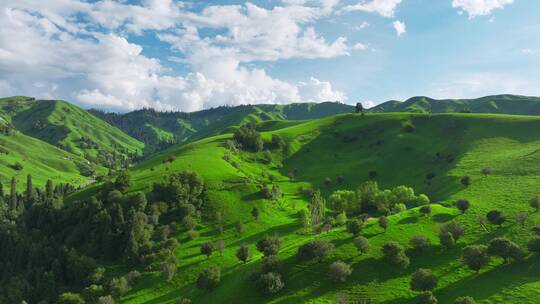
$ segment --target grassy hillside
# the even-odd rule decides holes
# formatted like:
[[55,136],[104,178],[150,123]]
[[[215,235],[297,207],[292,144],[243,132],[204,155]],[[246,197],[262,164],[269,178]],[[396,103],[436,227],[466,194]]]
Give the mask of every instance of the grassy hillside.
[[[501,260],[495,259],[477,274],[467,269],[460,260],[462,248],[468,244],[484,244],[494,237],[505,235],[523,247],[531,234],[530,229],[540,218],[537,213],[531,213],[527,200],[538,193],[540,165],[540,118],[523,116],[456,114],[434,115],[401,113],[397,114],[342,115],[290,125],[264,133],[262,137],[269,139],[272,134],[280,134],[287,142],[289,147],[282,152],[273,151],[273,162],[266,161],[263,153],[229,152],[224,143],[231,135],[225,134],[167,150],[133,168],[134,190],[148,189],[151,183],[160,180],[170,173],[182,170],[194,170],[203,176],[207,184],[210,208],[221,211],[226,221],[225,230],[221,236],[212,225],[200,226],[201,237],[192,241],[187,240],[182,232],[177,235],[181,245],[175,251],[180,267],[172,282],[164,282],[159,272],[146,272],[141,280],[128,295],[123,298],[123,303],[172,303],[180,297],[187,297],[199,303],[333,303],[337,294],[345,295],[351,299],[370,299],[375,303],[415,303],[415,293],[409,290],[410,275],[418,268],[431,268],[439,279],[439,286],[435,291],[440,303],[452,303],[457,296],[471,295],[481,303],[534,303],[540,296],[540,262],[533,256],[512,264],[503,265]],[[403,184],[414,187],[418,193],[427,193],[434,204],[432,216],[422,217],[416,208],[390,216],[390,226],[385,234],[371,218],[362,234],[370,240],[373,249],[367,254],[359,256],[354,248],[351,235],[341,226],[320,235],[304,232],[294,215],[307,204],[307,198],[299,193],[298,187],[321,189],[325,197],[335,189],[354,189],[369,178],[369,171],[376,171],[376,180],[383,189]],[[255,249],[255,241],[270,233],[278,233],[283,241],[280,257],[283,261],[285,288],[276,296],[260,296],[247,277],[259,265],[261,256]],[[407,247],[410,236],[425,235],[435,244],[424,256],[410,255],[411,264],[407,270],[400,271],[381,260],[381,244],[392,239]],[[316,238],[332,240],[337,249],[324,263],[300,263],[295,256],[299,245]],[[448,250],[440,247],[437,234],[440,225],[451,220],[460,222],[466,226],[466,233],[455,248]],[[212,292],[198,290],[193,284],[200,270],[211,265],[222,267],[222,281]],[[334,260],[341,260],[353,265],[353,276],[345,283],[334,283],[328,276],[328,265]],[[269,174],[285,195],[282,200],[272,203],[261,196],[258,186],[263,182],[270,183]],[[508,221],[501,227],[478,224],[478,217],[495,208],[507,213]],[[199,253],[199,245],[205,241],[222,239],[227,246],[222,256],[218,252],[208,259]],[[248,244],[255,254],[248,264],[240,264],[233,254],[241,244]],[[472,204],[471,210],[462,216],[451,204],[459,198],[469,199]],[[519,212],[528,212],[529,217],[525,227],[516,224],[515,217]],[[249,212],[254,205],[262,210],[260,222],[253,221]],[[233,229],[237,221],[244,221],[246,231],[240,236]],[[461,185],[460,178],[466,175],[473,179],[469,188]],[[430,187],[424,182],[429,172],[435,175]],[[492,168],[493,174],[484,176],[479,172],[486,167]],[[289,172],[297,172],[293,182],[287,176]],[[231,155],[230,163],[223,159],[225,153]],[[343,185],[336,182],[338,175],[344,178]]]
[[22,97],[0,98],[0,116],[18,130],[27,135],[41,140],[74,154],[78,155],[94,162],[105,164],[108,159],[126,157],[130,154],[134,154],[143,149],[144,144],[122,132],[118,129],[95,117],[84,110],[64,101],[49,100],[37,101],[32,98]]
[[421,96],[411,98],[403,102],[395,101],[394,100],[386,102],[369,109],[370,112],[378,113],[383,112],[405,112],[428,113],[486,113],[505,114],[528,115],[540,115],[540,98],[514,95],[496,95],[473,99],[445,99],[439,100]]
[[147,144],[147,153],[162,149],[176,143],[185,143],[206,137],[225,133],[232,128],[247,122],[252,122],[256,123],[264,121],[289,120],[302,120],[320,118],[342,113],[348,113],[352,111],[352,107],[345,104],[330,102],[322,103],[304,103],[284,105],[252,105],[232,107],[220,107],[191,113],[177,112],[159,112],[149,109],[140,110],[124,114],[106,113],[92,109],[90,112]]

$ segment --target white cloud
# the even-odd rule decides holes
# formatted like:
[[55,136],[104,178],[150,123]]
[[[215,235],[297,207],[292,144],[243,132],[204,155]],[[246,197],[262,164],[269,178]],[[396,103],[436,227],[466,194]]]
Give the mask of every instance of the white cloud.
[[[304,59],[329,58],[349,55],[352,51],[367,49],[361,42],[350,46],[344,36],[329,42],[315,31],[311,23],[330,14],[339,0],[284,0],[284,6],[267,9],[251,4],[239,5],[207,6],[199,13],[187,11],[179,1],[147,0],[138,5],[107,0],[91,3],[73,0],[36,1],[22,0],[11,4],[0,3],[0,93],[6,95],[19,94],[39,97],[72,99],[86,105],[114,110],[129,110],[145,107],[154,107],[161,110],[178,110],[191,111],[224,104],[271,103],[282,103],[306,101],[343,100],[347,97],[341,92],[334,90],[330,83],[313,78],[306,82],[290,83],[273,78],[257,66],[256,62],[298,58]],[[127,40],[126,33],[141,34],[146,31],[152,31],[163,41],[169,43],[172,50],[166,61],[182,63],[192,70],[183,76],[171,76],[171,71],[158,60],[144,56],[142,47]],[[215,35],[202,37],[199,30],[214,29]]]
[[452,0],[452,6],[463,11],[468,12],[469,18],[473,18],[479,16],[490,15],[493,10],[498,9],[502,9],[506,5],[512,4],[514,0]]
[[532,55],[540,53],[540,49],[526,48],[520,50],[521,52],[522,53],[528,55]]
[[356,30],[361,30],[366,28],[370,26],[370,24],[368,22],[364,21],[360,24],[352,27],[354,28],[351,29]]
[[397,36],[401,36],[402,34],[406,33],[406,27],[405,23],[398,20],[397,20],[393,22],[392,25],[394,28],[396,32]]
[[369,1],[363,0],[356,4],[344,6],[341,10],[341,12],[361,11],[371,13],[375,13],[388,18],[393,17],[395,12],[396,7],[400,4],[402,0],[373,0]]

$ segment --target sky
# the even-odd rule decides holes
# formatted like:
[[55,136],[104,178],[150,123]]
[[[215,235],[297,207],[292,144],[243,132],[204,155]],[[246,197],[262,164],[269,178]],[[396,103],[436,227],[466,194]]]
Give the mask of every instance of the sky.
[[160,110],[195,111],[223,105],[336,101],[352,104],[359,102],[371,106],[390,100],[402,100],[419,95],[437,98],[472,98],[496,94],[514,94],[540,96],[540,0],[271,0],[237,1],[231,0],[197,1],[161,0],[116,1],[50,0],[0,0],[0,96],[24,95],[44,99],[64,99],[85,107],[121,112],[150,107]]

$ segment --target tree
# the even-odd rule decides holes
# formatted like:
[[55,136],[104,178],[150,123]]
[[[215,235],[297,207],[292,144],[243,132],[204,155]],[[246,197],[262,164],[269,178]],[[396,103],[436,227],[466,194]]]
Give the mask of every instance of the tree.
[[438,237],[439,235],[439,240],[441,245],[446,248],[452,248],[455,244],[456,242],[451,233],[446,231],[440,231]]
[[251,255],[249,247],[246,245],[241,245],[237,251],[236,252],[236,257],[241,261],[244,263],[246,263],[249,259]]
[[298,219],[300,223],[303,227],[307,229],[311,225],[311,221],[310,216],[307,210],[305,209],[301,209],[297,214]]
[[117,278],[113,278],[109,283],[109,290],[113,296],[118,297],[120,297],[126,294],[132,288],[130,287],[129,283],[125,277],[121,277]]
[[32,178],[31,174],[28,174],[27,177],[27,181],[25,197],[25,201],[28,207],[31,206],[34,200],[34,191],[32,183]]
[[11,180],[10,199],[10,207],[11,209],[15,209],[17,206],[17,182],[14,176]]
[[516,224],[517,222],[521,227],[525,227],[525,225],[529,217],[529,214],[525,212],[520,212],[515,215],[516,220]]
[[167,281],[171,281],[175,274],[177,269],[176,261],[173,257],[172,259],[170,259],[166,262],[162,264],[162,274],[163,278]]
[[325,258],[327,256],[334,251],[335,248],[333,244],[327,240],[319,239],[318,240],[314,240],[304,244],[298,248],[298,258],[301,260],[311,260],[315,259],[322,262]]
[[470,186],[470,185],[472,182],[472,180],[470,176],[463,176],[460,181],[461,181],[462,184],[466,187]]
[[280,238],[276,235],[270,236],[266,235],[263,239],[259,240],[256,245],[257,250],[262,253],[266,256],[273,255],[277,255],[279,252],[281,244],[281,242]]
[[223,252],[225,248],[225,242],[223,240],[219,240],[215,242],[215,249],[217,249],[220,253],[221,257],[223,254]]
[[281,267],[281,261],[280,261],[278,256],[276,255],[269,255],[271,256],[266,256],[262,259],[261,268],[261,273],[270,273],[268,272],[280,273]]
[[341,261],[336,261],[331,264],[329,268],[329,274],[331,278],[338,282],[345,282],[348,276],[349,277],[352,273],[352,271],[351,266]]
[[123,193],[124,193],[132,186],[131,179],[129,172],[126,170],[122,170],[119,174],[116,179],[114,185],[116,189]]
[[438,301],[431,291],[427,291],[420,293],[418,296],[418,303],[421,304],[438,304]]
[[368,252],[370,248],[369,240],[366,238],[362,236],[359,236],[355,238],[353,242],[355,247],[356,247],[359,254],[364,254]]
[[440,229],[440,233],[446,233],[446,232],[450,233],[455,241],[456,242],[458,241],[460,237],[464,234],[465,230],[464,226],[458,222],[452,221],[441,226]]
[[3,185],[2,181],[0,179],[0,198],[3,198],[5,194],[4,192]]
[[259,213],[259,209],[257,207],[253,207],[251,211],[251,214],[256,221],[260,220],[259,219],[260,214]]
[[214,288],[217,287],[220,281],[221,277],[221,272],[220,268],[216,267],[210,267],[205,269],[199,274],[199,275],[196,282],[197,287],[201,289],[207,289],[209,290]]
[[336,190],[329,196],[328,200],[331,207],[337,212],[351,212],[360,211],[361,205],[357,203],[357,199],[355,191],[345,190]]
[[395,266],[401,269],[404,269],[408,267],[410,263],[410,261],[405,252],[402,246],[396,242],[391,241],[386,243],[382,247],[383,257],[386,261]]
[[346,224],[347,220],[347,216],[345,212],[344,211],[340,213],[335,217],[335,224],[339,226]]
[[379,227],[383,228],[385,232],[386,232],[388,225],[389,221],[387,217],[385,216],[380,216],[378,220],[378,223]]
[[201,255],[202,254],[203,254],[207,256],[208,259],[211,255],[214,249],[214,245],[213,242],[209,241],[204,243],[203,243],[200,248]]
[[418,235],[419,236],[414,236],[410,239],[409,244],[411,245],[412,249],[421,254],[426,252],[429,248],[431,246],[431,242],[428,238],[424,236]]
[[487,220],[492,224],[494,225],[498,225],[499,227],[506,221],[506,217],[501,211],[497,210],[491,210],[493,211],[489,211],[486,215]]
[[536,235],[535,235],[531,237],[528,242],[527,245],[528,250],[533,253],[540,253],[540,236]]
[[176,302],[176,304],[192,304],[192,300],[187,298],[179,298]]
[[410,286],[412,290],[421,292],[424,291],[431,291],[436,288],[437,284],[437,278],[435,277],[430,269],[423,269],[421,268],[414,272],[411,278]]
[[325,212],[325,200],[323,199],[319,190],[316,190],[313,194],[311,201],[310,208],[309,208],[311,219],[311,224],[314,226],[319,225],[323,218],[324,218]]
[[537,196],[535,196],[529,200],[529,204],[537,213],[540,209],[540,198],[537,194]]
[[421,207],[420,206],[419,212],[427,216],[428,215],[430,215],[432,210],[430,205],[425,205]]
[[347,221],[346,226],[347,231],[355,236],[358,236],[361,231],[363,227],[363,221],[357,218]]
[[468,200],[464,199],[459,199],[461,200],[456,201],[456,206],[461,212],[463,215],[470,207],[470,202]]
[[488,250],[487,246],[483,245],[469,245],[463,249],[463,254],[462,258],[464,263],[466,264],[468,268],[477,272],[478,273],[481,268],[489,263],[490,259],[487,249]]
[[115,302],[112,296],[109,295],[100,297],[99,298],[97,303],[100,304],[115,304]]
[[504,237],[500,237],[491,240],[488,246],[488,250],[487,251],[489,255],[496,256],[503,258],[505,263],[509,263],[511,259],[515,260],[521,258],[523,253],[517,244]]
[[473,297],[467,296],[463,296],[465,297],[460,297],[455,300],[454,303],[455,304],[476,304],[476,302]]
[[281,275],[277,273],[271,272],[267,273],[265,273],[260,275],[256,282],[256,285],[260,292],[267,294],[275,294],[281,290],[284,286],[284,284],[281,278]]
[[264,143],[261,137],[259,131],[255,130],[255,126],[251,124],[246,124],[237,129],[234,133],[233,138],[238,144],[240,144],[243,149],[255,152],[261,151],[264,147]]
[[235,224],[235,229],[238,234],[242,234],[244,230],[244,227],[242,222],[239,222]]
[[355,113],[360,113],[364,114],[364,108],[362,104],[363,103],[357,102],[359,103],[356,103],[355,109]]
[[85,302],[81,295],[74,293],[69,292],[65,292],[59,296],[58,301],[59,304],[85,304]]

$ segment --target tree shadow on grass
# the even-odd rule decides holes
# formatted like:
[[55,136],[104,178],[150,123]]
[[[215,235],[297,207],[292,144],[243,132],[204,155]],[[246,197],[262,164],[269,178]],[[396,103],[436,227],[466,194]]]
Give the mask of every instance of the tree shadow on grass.
[[402,219],[398,221],[398,224],[402,225],[405,224],[410,224],[417,223],[419,220],[418,216],[414,215],[413,216],[407,217]]
[[434,222],[441,223],[447,222],[453,220],[457,215],[450,214],[446,213],[438,213],[440,214],[433,215],[431,218]]

